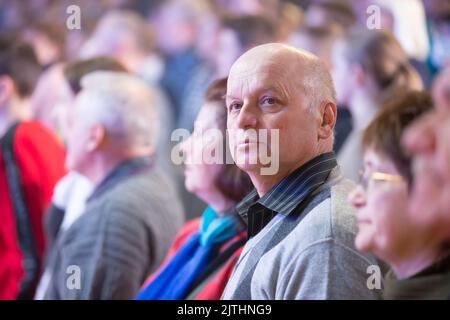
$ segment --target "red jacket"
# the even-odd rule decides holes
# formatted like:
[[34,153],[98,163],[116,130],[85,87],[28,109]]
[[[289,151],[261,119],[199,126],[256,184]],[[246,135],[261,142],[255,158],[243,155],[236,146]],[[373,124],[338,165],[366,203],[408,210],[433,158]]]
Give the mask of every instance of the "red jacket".
[[[229,259],[214,275],[210,282],[203,286],[200,292],[195,297],[196,300],[219,300],[243,249],[243,246],[236,251]],[[167,264],[171,259],[190,237],[199,230],[202,220],[201,217],[192,220],[186,223],[179,232],[173,244],[169,250],[166,258],[164,262],[157,271],[147,278],[145,282],[144,287],[153,280],[153,279]],[[242,239],[246,239],[247,235],[245,230],[229,240],[220,247],[219,252],[226,250],[230,244]]]
[[[16,131],[14,142],[14,151],[18,166],[20,170],[22,187],[36,241],[38,255],[41,262],[45,247],[43,227],[43,215],[51,200],[54,186],[59,179],[65,174],[64,164],[65,154],[64,148],[55,135],[39,123],[35,122],[24,122],[19,125]],[[18,241],[17,228],[8,186],[3,155],[0,148],[0,272],[0,299],[15,299],[18,294],[21,281],[24,272],[22,266],[22,255]]]

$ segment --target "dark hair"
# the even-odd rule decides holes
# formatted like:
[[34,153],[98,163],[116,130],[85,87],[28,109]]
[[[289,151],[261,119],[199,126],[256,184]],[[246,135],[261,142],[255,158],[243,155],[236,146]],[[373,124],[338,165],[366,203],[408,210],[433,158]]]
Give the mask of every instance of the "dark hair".
[[31,95],[34,89],[42,70],[34,51],[31,45],[19,39],[9,36],[0,35],[0,75],[7,75],[12,79],[16,87],[18,95],[21,97],[27,97]]
[[275,41],[277,30],[277,26],[271,19],[264,16],[250,15],[246,15],[244,16],[228,16],[222,17],[222,22],[223,26],[228,28],[235,32],[240,45],[243,51],[247,50],[257,45]]
[[403,132],[410,124],[420,116],[433,108],[433,102],[429,93],[422,91],[411,91],[391,100],[385,105],[363,133],[363,145],[364,149],[371,148],[385,155],[392,161],[399,172],[411,182],[412,181],[411,164],[411,156],[403,150],[400,143]]
[[[234,164],[228,164],[225,160],[221,170],[215,180],[215,184],[221,193],[231,200],[238,202],[248,193],[254,188],[248,175]],[[216,113],[217,128],[223,132],[224,142],[223,140],[224,151],[223,149],[224,161],[227,153],[229,156],[229,147],[226,141],[226,133],[227,111],[224,97],[226,93],[227,83],[227,78],[223,78],[215,81],[209,86],[205,94],[205,102],[210,102],[217,103],[217,106],[206,105],[205,108],[211,108],[211,111]]]
[[393,34],[387,31],[358,29],[353,29],[345,38],[346,47],[345,52],[346,59],[351,63],[359,64],[372,78],[380,91],[378,97],[382,105],[400,91],[413,90],[419,90],[418,85],[421,84],[420,76],[410,63],[407,55]]
[[357,17],[351,5],[345,2],[325,1],[319,1],[317,2],[312,2],[308,7],[308,9],[316,7],[315,8],[323,10],[327,16],[328,24],[334,23],[340,26],[345,29],[351,28],[357,21]]
[[116,60],[113,58],[105,56],[88,59],[76,61],[69,64],[64,67],[63,73],[73,93],[76,94],[81,91],[81,80],[83,76],[92,72],[101,70],[108,71],[127,72],[126,68]]

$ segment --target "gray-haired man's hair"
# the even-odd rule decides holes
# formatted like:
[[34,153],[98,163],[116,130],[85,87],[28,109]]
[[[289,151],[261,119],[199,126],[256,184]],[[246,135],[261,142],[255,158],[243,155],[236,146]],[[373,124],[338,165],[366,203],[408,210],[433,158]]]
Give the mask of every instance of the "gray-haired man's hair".
[[150,88],[146,83],[132,75],[126,73],[106,71],[97,71],[84,76],[81,81],[82,90],[79,99],[83,117],[88,124],[99,123],[103,125],[107,133],[118,143],[124,142],[130,147],[153,146],[155,137],[157,130],[156,110],[154,106],[153,94]]
[[336,103],[336,93],[331,74],[323,61],[313,54],[307,51],[299,49],[296,49],[304,59],[307,59],[307,63],[301,64],[302,68],[302,73],[306,76],[303,76],[302,83],[305,95],[309,98],[310,108],[312,110],[319,107],[324,102],[331,102]]

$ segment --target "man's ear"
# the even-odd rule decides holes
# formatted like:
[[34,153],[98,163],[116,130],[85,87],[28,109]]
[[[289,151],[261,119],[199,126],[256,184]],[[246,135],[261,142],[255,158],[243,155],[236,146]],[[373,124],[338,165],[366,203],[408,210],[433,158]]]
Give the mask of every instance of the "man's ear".
[[104,126],[100,124],[96,123],[97,124],[92,125],[89,130],[89,135],[88,142],[86,146],[87,150],[90,151],[98,150],[105,142],[106,138],[106,132]]
[[9,101],[10,101],[14,94],[14,83],[11,77],[10,77],[6,75],[2,75],[4,76],[0,76],[0,108],[7,105]]
[[318,135],[319,139],[328,139],[333,134],[337,116],[337,108],[335,103],[329,101],[322,103],[320,109],[321,123],[319,128]]

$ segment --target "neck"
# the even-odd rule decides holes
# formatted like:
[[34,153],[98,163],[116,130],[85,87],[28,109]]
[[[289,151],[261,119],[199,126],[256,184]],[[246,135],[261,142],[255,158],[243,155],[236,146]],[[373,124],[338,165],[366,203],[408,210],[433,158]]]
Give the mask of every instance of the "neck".
[[259,196],[260,197],[262,197],[266,194],[280,181],[289,175],[289,174],[294,170],[281,173],[279,169],[279,173],[275,175],[271,175],[265,176],[262,175],[258,172],[248,172],[248,174]]
[[29,99],[15,99],[8,105],[0,106],[0,137],[4,135],[10,126],[14,123],[18,121],[26,121],[31,119],[31,113]]
[[440,254],[439,246],[429,246],[429,245],[418,250],[417,246],[414,250],[409,250],[409,253],[406,253],[388,262],[397,278],[400,279],[404,279],[412,276],[432,265],[435,261],[439,258]]
[[205,202],[214,209],[214,210],[220,217],[225,215],[229,209],[235,206],[236,205],[235,201],[233,201],[225,197],[217,190],[216,190],[212,192],[210,190],[205,194],[197,194],[197,196]]
[[112,151],[108,152],[102,152],[96,155],[89,164],[89,170],[83,173],[95,186],[98,186],[117,166],[126,161],[137,157],[150,155],[150,152],[145,148],[141,151],[136,150],[132,152],[121,152],[123,151],[116,152]]
[[141,54],[135,53],[130,53],[122,59],[128,71],[134,74],[139,73],[139,69],[142,64],[144,61],[148,56],[145,56]]
[[290,175],[293,172],[305,164],[309,161],[324,153],[331,152],[333,148],[332,143],[332,139],[328,139],[324,140],[321,140],[316,146],[315,150],[308,156],[298,161],[287,166],[280,163],[277,173],[273,175],[261,175],[261,168],[257,167],[252,170],[246,171],[250,178],[259,196],[262,197],[266,194],[279,182]]
[[367,93],[362,91],[356,90],[354,95],[353,95],[349,104],[349,109],[352,115],[354,128],[358,130],[361,130],[367,127],[370,122],[371,122],[375,115],[378,110],[378,106],[376,102],[372,99],[370,97]]

